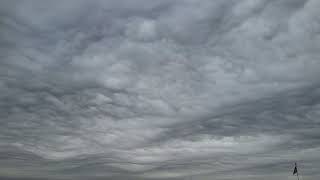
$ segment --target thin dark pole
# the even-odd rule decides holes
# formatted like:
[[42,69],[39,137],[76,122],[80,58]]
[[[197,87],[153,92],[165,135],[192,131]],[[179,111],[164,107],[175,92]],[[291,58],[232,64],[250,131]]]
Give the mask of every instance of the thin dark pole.
[[299,176],[297,164],[296,162],[295,165],[297,169],[297,176],[298,180],[299,180]]

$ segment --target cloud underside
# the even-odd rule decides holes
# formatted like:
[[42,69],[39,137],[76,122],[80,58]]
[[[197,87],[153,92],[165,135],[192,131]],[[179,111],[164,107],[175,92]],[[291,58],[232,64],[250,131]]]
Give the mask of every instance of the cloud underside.
[[320,60],[320,23],[319,14],[320,2],[316,0],[260,0],[224,1],[168,0],[156,1],[142,0],[94,1],[74,0],[53,2],[33,0],[23,2],[3,0],[0,9],[0,177],[8,178],[91,179],[107,178],[112,179],[182,179],[191,175],[199,179],[286,179],[291,173],[293,161],[301,162],[304,179],[319,177],[320,157],[320,87],[319,82]]

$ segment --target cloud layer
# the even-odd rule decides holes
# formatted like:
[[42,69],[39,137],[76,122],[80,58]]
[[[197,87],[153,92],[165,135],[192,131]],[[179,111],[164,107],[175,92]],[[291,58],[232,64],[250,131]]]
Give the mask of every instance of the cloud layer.
[[319,14],[320,2],[316,0],[231,0],[227,1],[165,0],[160,1],[140,0],[93,0],[45,1],[41,0],[19,1],[3,0],[0,9],[0,118],[0,175],[4,178],[91,179],[154,179],[183,179],[192,175],[196,179],[284,179],[290,178],[293,161],[299,161],[304,179],[319,179],[320,155],[320,82],[318,78],[320,71],[320,23]]

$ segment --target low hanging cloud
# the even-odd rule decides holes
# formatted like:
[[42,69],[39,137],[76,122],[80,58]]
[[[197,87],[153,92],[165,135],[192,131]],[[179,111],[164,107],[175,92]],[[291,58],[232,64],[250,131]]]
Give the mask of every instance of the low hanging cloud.
[[316,0],[231,0],[227,1],[165,0],[160,1],[140,0],[95,0],[89,1],[81,0],[55,1],[31,0],[27,1],[3,0],[0,4],[0,118],[0,177],[4,179],[43,179],[185,179],[191,176],[195,179],[291,179],[292,164],[297,160],[304,179],[315,179],[320,177],[318,170],[320,166],[320,79],[320,23],[319,14],[320,2]]

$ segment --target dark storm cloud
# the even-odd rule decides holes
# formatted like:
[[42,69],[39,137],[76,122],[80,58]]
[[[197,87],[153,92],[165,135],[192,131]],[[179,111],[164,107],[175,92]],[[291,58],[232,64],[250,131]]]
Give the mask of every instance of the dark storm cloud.
[[131,0],[105,1],[94,0],[44,1],[40,0],[22,1],[4,1],[0,5],[0,57],[0,177],[11,179],[21,178],[58,179],[151,179],[155,178],[172,179],[182,179],[191,175],[196,179],[290,179],[293,161],[299,162],[304,179],[313,179],[319,177],[317,170],[320,166],[320,132],[320,83],[318,79],[320,64],[319,58],[320,42],[319,2],[315,0],[284,0],[200,1],[192,0],[170,1]]

